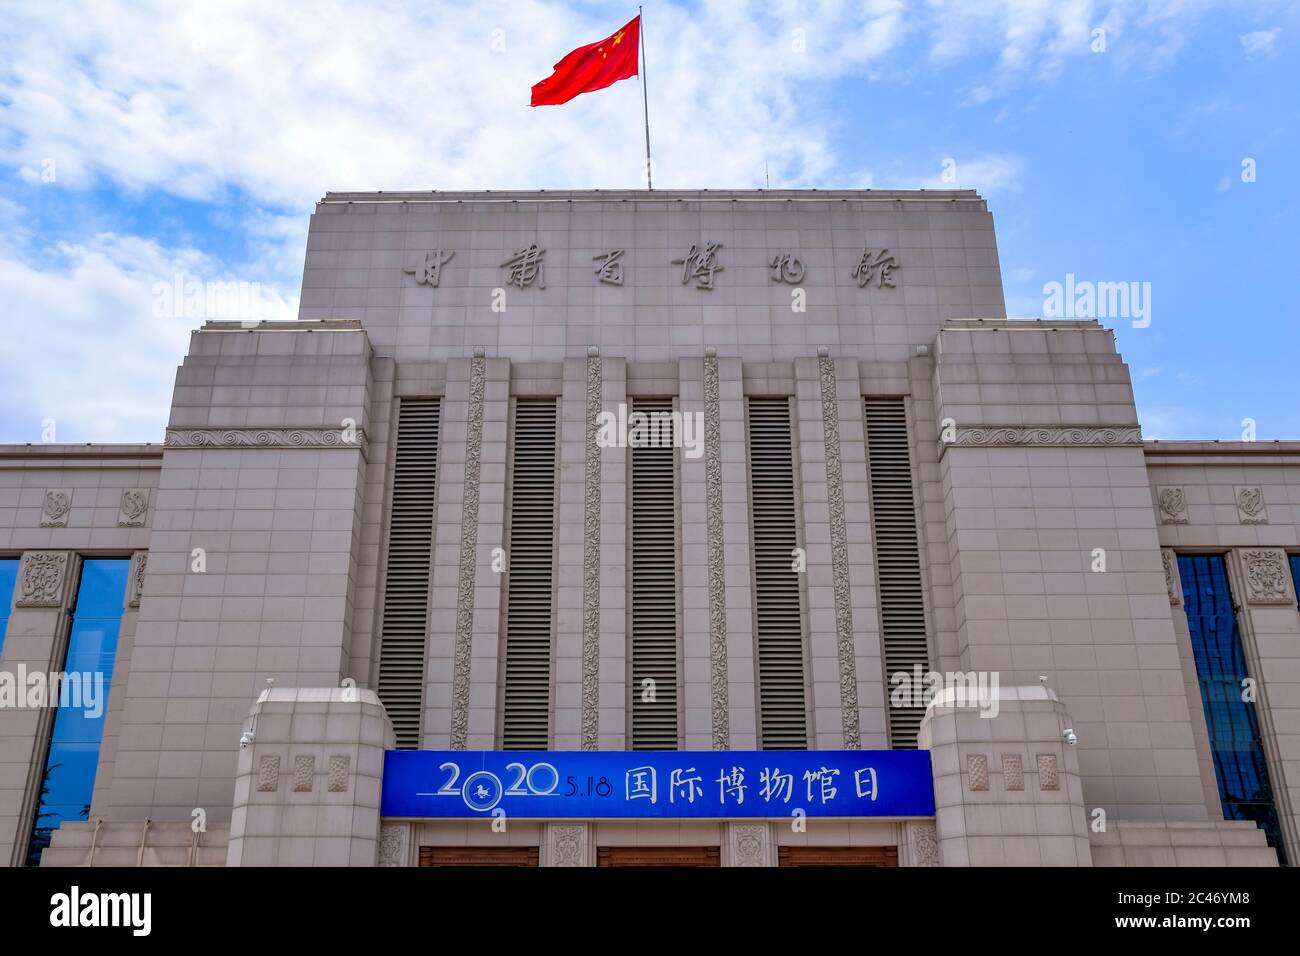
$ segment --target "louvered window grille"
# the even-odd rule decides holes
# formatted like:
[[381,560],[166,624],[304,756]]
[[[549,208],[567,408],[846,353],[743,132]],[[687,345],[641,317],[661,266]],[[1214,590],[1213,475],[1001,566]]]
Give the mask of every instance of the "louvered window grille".
[[399,749],[418,749],[420,742],[437,469],[440,414],[440,399],[403,399],[399,404],[382,622],[378,694],[392,720]]
[[749,398],[748,419],[757,651],[758,661],[759,739],[762,749],[806,749],[808,745],[804,638],[799,575],[793,568],[794,550],[798,545],[790,405],[788,398]]
[[503,750],[545,750],[549,745],[551,688],[557,420],[555,399],[518,399],[515,404],[510,502],[505,654],[502,729]]
[[[902,398],[866,398],[864,403],[869,469],[871,510],[887,694],[889,676],[903,671],[913,676],[917,665],[923,675],[930,669],[914,492],[905,404]],[[892,749],[915,749],[924,706],[893,707],[888,708],[889,741]]]
[[675,476],[676,451],[673,445],[672,400],[637,398],[631,402],[630,412],[650,415],[650,433],[655,439],[654,447],[631,447],[631,522],[630,623],[632,696],[630,741],[632,750],[674,750],[679,746],[678,721],[679,690],[678,677],[677,494]]

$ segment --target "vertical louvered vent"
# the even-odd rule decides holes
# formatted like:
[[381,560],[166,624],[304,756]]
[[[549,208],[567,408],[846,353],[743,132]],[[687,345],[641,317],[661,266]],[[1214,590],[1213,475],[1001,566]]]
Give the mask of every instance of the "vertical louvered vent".
[[799,578],[792,566],[794,549],[798,546],[794,489],[790,402],[785,398],[752,398],[748,399],[750,471],[759,692],[759,738],[762,749],[804,749],[808,747],[803,636]]
[[440,415],[440,399],[402,399],[399,405],[380,649],[378,694],[392,720],[399,750],[419,748],[424,676]]
[[[632,447],[631,536],[631,635],[632,715],[631,746],[633,750],[672,750],[678,748],[678,663],[675,450],[672,446],[672,399],[634,399],[630,411],[649,415],[656,447]],[[652,695],[647,693],[646,679],[654,680]]]
[[511,486],[502,745],[505,750],[542,750],[548,748],[552,644],[552,610],[555,514],[556,448],[556,400],[520,399],[515,406],[513,462]]
[[[864,403],[869,464],[870,494],[883,649],[886,678],[901,671],[912,675],[914,665],[920,665],[922,675],[930,669],[923,596],[916,515],[905,406],[902,398],[886,399],[867,398]],[[890,746],[894,749],[915,749],[924,707],[892,707],[888,708]]]

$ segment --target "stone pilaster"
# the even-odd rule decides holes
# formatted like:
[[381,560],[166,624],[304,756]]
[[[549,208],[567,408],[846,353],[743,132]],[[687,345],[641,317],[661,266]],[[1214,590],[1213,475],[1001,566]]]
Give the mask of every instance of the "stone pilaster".
[[1067,744],[1061,734],[1072,725],[1068,714],[1052,692],[1043,686],[1000,687],[996,700],[996,711],[953,706],[950,695],[941,695],[928,708],[919,732],[919,747],[931,751],[935,779],[937,852],[944,866],[1090,866],[1091,857],[1076,748]]
[[351,688],[277,688],[264,691],[250,711],[245,728],[252,741],[239,749],[227,866],[377,866],[381,844],[380,808],[384,750],[395,747],[395,733],[375,692]]
[[[21,672],[47,674],[60,667],[66,643],[68,609],[77,575],[77,557],[70,551],[29,551],[22,554],[13,596],[13,609],[9,619],[0,656],[0,670],[16,677]],[[54,708],[0,707],[0,860],[14,866],[23,864],[44,768],[45,752],[55,712]]]

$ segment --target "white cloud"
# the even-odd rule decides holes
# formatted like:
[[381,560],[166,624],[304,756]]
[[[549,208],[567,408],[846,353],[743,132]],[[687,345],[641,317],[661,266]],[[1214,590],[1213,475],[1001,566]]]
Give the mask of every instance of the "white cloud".
[[[229,273],[209,257],[193,249],[167,249],[138,237],[100,234],[83,244],[58,243],[48,248],[3,251],[0,255],[0,301],[5,302],[5,349],[0,354],[0,400],[7,412],[0,424],[0,440],[40,442],[43,420],[54,419],[57,441],[161,441],[177,365],[187,348],[190,331],[209,317],[196,308],[203,298],[182,296],[179,314],[156,314],[179,277],[182,289],[222,291],[214,282],[257,280]],[[261,286],[259,308],[251,317],[289,319],[296,317],[297,303],[273,287]]]
[[934,189],[972,188],[987,196],[1004,191],[1017,191],[1024,177],[1025,165],[1023,158],[1013,154],[977,154],[967,158],[959,155],[951,157],[953,164],[949,167],[954,178],[948,177],[942,172],[923,180],[920,184],[921,188]]
[[1263,57],[1271,57],[1275,55],[1275,42],[1282,28],[1275,28],[1270,30],[1249,32],[1240,36],[1241,43],[1248,59]]

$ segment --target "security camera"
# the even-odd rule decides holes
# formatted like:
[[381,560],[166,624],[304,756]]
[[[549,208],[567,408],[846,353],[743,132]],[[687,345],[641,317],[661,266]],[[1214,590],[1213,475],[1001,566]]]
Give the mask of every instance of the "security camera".
[[254,741],[254,734],[250,731],[245,731],[241,736],[239,743],[240,749],[245,749]]
[[1066,728],[1062,733],[1063,738],[1069,746],[1074,746],[1078,743],[1078,738],[1072,728]]

